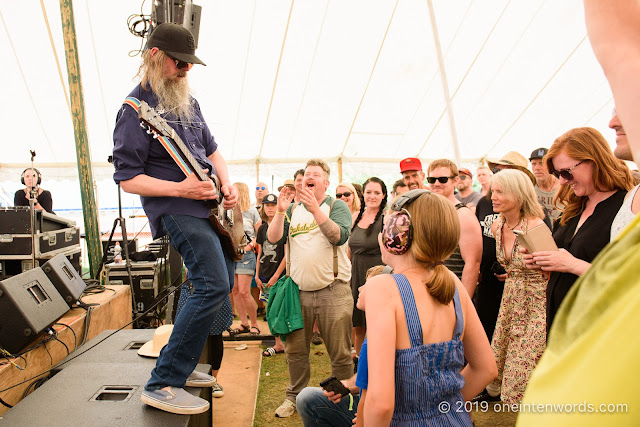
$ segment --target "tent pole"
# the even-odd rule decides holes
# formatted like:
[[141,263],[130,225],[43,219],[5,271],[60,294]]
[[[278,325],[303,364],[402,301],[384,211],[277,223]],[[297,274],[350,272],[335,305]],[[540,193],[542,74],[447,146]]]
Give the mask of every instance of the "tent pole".
[[434,9],[433,6],[432,0],[427,0],[432,30],[433,30],[434,41],[439,65],[444,97],[445,97],[446,106],[450,127],[451,136],[453,144],[455,159],[456,164],[460,165],[460,154],[459,147],[454,119],[454,117],[448,85],[444,61],[441,48]]
[[339,179],[337,184],[339,184],[341,182],[343,182],[343,164],[342,157],[340,157],[337,159],[338,169],[338,175]]
[[87,134],[82,85],[79,60],[78,56],[72,0],[60,0],[61,17],[69,84],[71,103],[71,109],[75,139],[78,172],[82,201],[85,232],[85,237],[87,244],[90,270],[92,279],[96,277],[102,256],[102,247],[100,241],[97,212],[97,206],[93,189],[93,181],[90,152]]

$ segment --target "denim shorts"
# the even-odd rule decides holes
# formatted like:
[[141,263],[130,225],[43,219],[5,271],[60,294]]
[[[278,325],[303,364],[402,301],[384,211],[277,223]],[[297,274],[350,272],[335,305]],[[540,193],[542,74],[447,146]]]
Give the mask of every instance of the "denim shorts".
[[256,255],[253,251],[245,252],[243,259],[235,263],[235,274],[249,275],[254,276],[256,267]]

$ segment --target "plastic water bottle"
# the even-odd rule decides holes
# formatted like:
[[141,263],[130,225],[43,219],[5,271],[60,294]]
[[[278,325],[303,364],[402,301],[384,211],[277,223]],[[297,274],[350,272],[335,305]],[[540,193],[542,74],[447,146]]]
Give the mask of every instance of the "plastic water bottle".
[[114,262],[120,264],[118,263],[122,263],[122,249],[118,241],[116,243],[113,249],[114,255]]

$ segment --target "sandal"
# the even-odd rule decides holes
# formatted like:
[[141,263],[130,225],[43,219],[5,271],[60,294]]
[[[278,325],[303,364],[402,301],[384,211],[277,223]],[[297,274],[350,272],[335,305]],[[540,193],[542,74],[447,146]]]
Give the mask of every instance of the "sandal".
[[271,357],[276,355],[277,354],[284,353],[284,349],[280,350],[277,350],[273,347],[268,347],[267,349],[263,351],[262,355],[264,356],[262,357]]
[[250,328],[246,325],[241,324],[240,327],[238,327],[234,329],[229,330],[229,333],[233,335],[236,335],[250,332]]
[[[256,336],[260,335],[261,331],[260,330],[257,326],[251,326],[253,327],[249,328],[249,334],[252,336]],[[258,331],[256,332],[252,331],[254,330]]]

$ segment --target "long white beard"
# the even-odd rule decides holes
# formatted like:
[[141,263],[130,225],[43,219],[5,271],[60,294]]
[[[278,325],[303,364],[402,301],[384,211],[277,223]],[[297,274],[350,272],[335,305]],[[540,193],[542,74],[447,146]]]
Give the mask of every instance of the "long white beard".
[[160,103],[166,112],[188,123],[193,122],[194,110],[191,100],[189,84],[186,76],[186,72],[180,72],[185,74],[183,78],[157,78],[153,85],[154,91]]

